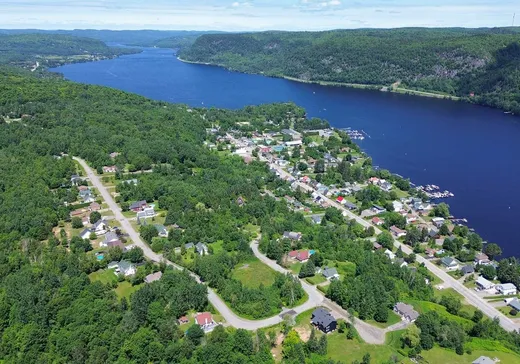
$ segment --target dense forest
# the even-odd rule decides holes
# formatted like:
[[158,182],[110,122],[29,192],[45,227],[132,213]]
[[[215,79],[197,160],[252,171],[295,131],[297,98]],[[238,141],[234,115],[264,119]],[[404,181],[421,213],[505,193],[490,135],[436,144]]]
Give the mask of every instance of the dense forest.
[[191,61],[212,63],[243,72],[259,73],[280,77],[285,76],[305,81],[361,84],[376,87],[397,87],[461,97],[469,101],[500,108],[520,114],[520,55],[519,51],[520,31],[516,28],[469,29],[455,28],[438,29],[404,28],[400,29],[377,29],[343,30],[320,32],[273,32],[238,34],[210,34],[199,37],[192,47],[182,49],[181,58]]
[[8,64],[20,66],[28,65],[32,65],[37,61],[43,65],[49,67],[55,66],[65,62],[75,62],[92,60],[98,58],[109,58],[124,54],[135,53],[136,50],[125,48],[110,47],[101,41],[89,38],[83,38],[66,35],[51,35],[28,33],[30,34],[22,34],[8,35],[0,34],[0,64]]

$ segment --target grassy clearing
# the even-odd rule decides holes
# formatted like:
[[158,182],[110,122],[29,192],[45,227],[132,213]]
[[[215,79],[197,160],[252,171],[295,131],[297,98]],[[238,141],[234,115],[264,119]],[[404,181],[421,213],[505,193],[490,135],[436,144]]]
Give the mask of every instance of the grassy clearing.
[[132,284],[126,281],[122,281],[124,282],[119,283],[118,287],[114,290],[118,298],[121,299],[124,297],[128,299],[130,298],[131,294],[141,288],[144,284],[140,284],[138,285],[132,286]]
[[117,276],[115,275],[113,270],[99,270],[99,271],[91,273],[89,277],[92,282],[94,282],[98,281],[104,284],[110,284],[114,283],[118,281]]
[[310,284],[315,285],[326,282],[327,281],[325,277],[324,277],[320,274],[318,275],[314,275],[316,276],[306,278],[306,281]]
[[395,313],[391,310],[389,308],[389,312],[388,321],[385,323],[381,323],[374,320],[367,320],[366,322],[374,326],[382,328],[386,328],[395,324],[401,321],[401,318]]
[[356,264],[351,262],[338,262],[335,264],[336,266],[339,274],[343,276],[354,276],[356,271]]
[[463,296],[457,292],[452,288],[446,288],[448,289],[439,290],[435,290],[434,294],[436,298],[441,298],[445,296],[453,296],[458,298],[462,302],[462,306],[461,311],[465,312],[471,316],[474,314],[475,310],[476,310],[474,306],[468,304],[464,304],[465,300]]
[[262,284],[266,287],[270,286],[275,282],[276,272],[256,258],[251,260],[240,264],[235,267],[232,274],[232,278],[237,280],[241,282],[244,286],[252,288],[257,288]]
[[381,363],[389,361],[392,357],[396,357],[402,360],[403,356],[398,353],[396,349],[388,345],[373,345],[364,343],[357,340],[348,340],[345,334],[336,333],[328,335],[328,348],[327,357],[331,359],[345,363],[350,363],[357,360],[357,361],[362,362],[363,356],[368,353],[370,354],[372,363]]
[[520,363],[520,358],[517,354],[507,353],[496,351],[480,350],[482,349],[473,350],[471,354],[457,355],[454,351],[438,347],[434,347],[432,350],[421,352],[422,357],[429,363],[458,364],[470,364],[476,359],[481,356],[487,356],[491,358],[496,358],[500,359],[501,363],[506,363],[511,364]]
[[443,306],[432,302],[424,301],[409,300],[405,302],[410,304],[420,313],[425,313],[431,311],[435,311],[441,316],[457,322],[466,328],[472,327],[473,323],[472,321],[463,318],[459,316],[453,315],[447,312],[446,308]]

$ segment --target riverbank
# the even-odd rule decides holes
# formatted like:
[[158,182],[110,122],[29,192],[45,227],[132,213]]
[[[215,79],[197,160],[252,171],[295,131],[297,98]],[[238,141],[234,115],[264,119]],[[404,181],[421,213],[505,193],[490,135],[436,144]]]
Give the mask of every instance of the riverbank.
[[460,101],[462,98],[455,96],[444,94],[421,91],[399,87],[394,87],[386,85],[374,85],[364,84],[348,83],[314,80],[306,80],[288,76],[266,75],[262,73],[252,73],[239,71],[228,67],[222,64],[218,64],[206,62],[188,61],[177,56],[178,60],[185,63],[221,67],[230,71],[249,74],[256,74],[268,77],[279,78],[300,83],[313,84],[324,86],[344,87],[360,89],[377,90],[382,92],[386,92],[403,94],[426,97],[444,99],[455,101]]

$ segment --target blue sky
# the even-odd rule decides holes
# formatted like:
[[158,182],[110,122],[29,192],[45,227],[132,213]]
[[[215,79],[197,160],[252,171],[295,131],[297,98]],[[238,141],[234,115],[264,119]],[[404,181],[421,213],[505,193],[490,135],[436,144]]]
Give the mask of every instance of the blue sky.
[[467,27],[498,26],[511,26],[513,12],[518,14],[516,23],[520,25],[520,0],[326,0],[110,0],[0,0],[0,28],[31,28],[54,29],[90,28],[105,29],[176,29],[207,30],[265,30],[269,29],[292,30],[317,30],[342,28],[419,26],[432,27],[458,26]]

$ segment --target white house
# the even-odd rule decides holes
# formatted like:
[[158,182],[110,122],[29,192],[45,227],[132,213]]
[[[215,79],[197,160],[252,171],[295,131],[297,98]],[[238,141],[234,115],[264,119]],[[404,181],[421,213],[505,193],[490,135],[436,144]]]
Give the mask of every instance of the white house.
[[499,294],[504,295],[516,295],[517,293],[517,288],[514,284],[510,283],[506,283],[504,284],[500,284],[495,286],[495,288]]
[[445,257],[441,259],[441,264],[445,266],[448,271],[458,270],[459,269],[459,265],[457,261],[454,259],[450,257]]
[[474,261],[475,263],[475,265],[489,265],[491,262],[486,254],[482,253],[478,254],[477,254]]
[[384,253],[384,254],[388,256],[389,259],[394,260],[396,256],[393,252],[387,249],[386,249]]
[[402,203],[399,201],[394,201],[392,202],[394,210],[395,211],[401,211],[403,208],[403,203]]
[[109,269],[115,269],[114,273],[117,275],[122,274],[125,276],[130,276],[135,274],[137,270],[135,265],[133,263],[126,261],[120,261],[119,263],[115,262],[113,262],[109,263],[108,268]]
[[488,280],[481,276],[477,278],[476,284],[478,289],[481,290],[486,290],[492,288],[493,288],[494,284]]

